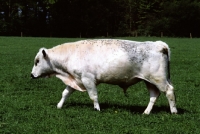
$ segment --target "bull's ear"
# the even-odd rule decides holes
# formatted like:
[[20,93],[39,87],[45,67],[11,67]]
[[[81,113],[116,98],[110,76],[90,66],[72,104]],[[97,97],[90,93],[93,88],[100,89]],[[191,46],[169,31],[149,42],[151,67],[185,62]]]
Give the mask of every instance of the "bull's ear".
[[47,57],[47,54],[45,50],[43,48],[42,52],[44,57]]

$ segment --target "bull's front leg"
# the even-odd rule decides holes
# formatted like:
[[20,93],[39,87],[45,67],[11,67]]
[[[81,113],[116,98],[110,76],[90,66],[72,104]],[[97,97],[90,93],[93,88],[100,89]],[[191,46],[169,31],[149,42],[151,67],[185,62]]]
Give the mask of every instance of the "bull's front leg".
[[98,98],[96,86],[94,78],[92,74],[87,74],[86,76],[82,77],[82,80],[83,84],[87,90],[88,93],[91,100],[93,101],[94,105],[94,109],[98,110],[99,111],[100,111],[100,107],[98,102]]
[[66,88],[62,93],[62,97],[60,101],[57,105],[57,108],[60,109],[61,109],[64,103],[68,96],[69,97],[75,90],[74,89],[68,86]]

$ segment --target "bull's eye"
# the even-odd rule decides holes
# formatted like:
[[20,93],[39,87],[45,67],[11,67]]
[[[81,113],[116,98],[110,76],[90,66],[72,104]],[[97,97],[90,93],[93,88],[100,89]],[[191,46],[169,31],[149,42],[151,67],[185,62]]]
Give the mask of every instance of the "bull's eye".
[[38,58],[35,62],[35,65],[36,67],[39,62],[39,60]]

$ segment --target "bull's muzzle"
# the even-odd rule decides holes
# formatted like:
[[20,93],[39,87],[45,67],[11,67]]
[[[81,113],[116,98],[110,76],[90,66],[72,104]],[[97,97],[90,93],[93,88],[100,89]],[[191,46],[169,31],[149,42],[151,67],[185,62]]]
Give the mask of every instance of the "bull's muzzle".
[[31,77],[32,79],[36,79],[38,77],[35,77],[31,72]]

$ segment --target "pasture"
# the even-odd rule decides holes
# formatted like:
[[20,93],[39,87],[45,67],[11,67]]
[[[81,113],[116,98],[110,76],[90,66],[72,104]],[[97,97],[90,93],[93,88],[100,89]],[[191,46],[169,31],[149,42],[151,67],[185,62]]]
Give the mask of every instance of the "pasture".
[[121,38],[124,39],[142,41],[150,41],[161,40],[167,43],[171,49],[171,80],[175,89],[177,107],[179,113],[176,115],[171,115],[167,99],[163,93],[159,97],[153,109],[151,114],[147,116],[142,114],[146,107],[149,101],[149,94],[143,82],[137,84],[127,89],[128,97],[124,96],[122,89],[116,86],[104,84],[98,86],[99,101],[101,109],[100,112],[93,110],[93,103],[89,98],[87,92],[74,92],[66,102],[61,110],[55,108],[61,97],[61,93],[66,86],[57,78],[31,80],[30,75],[34,58],[40,47],[49,48],[62,43],[79,40],[79,38],[57,38],[5,37],[0,37],[0,133],[18,133],[22,134],[41,133],[54,133],[92,134],[111,133],[115,134],[148,133],[200,133],[200,39],[172,38],[139,37],[135,38]]

